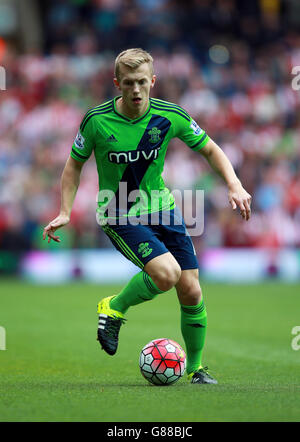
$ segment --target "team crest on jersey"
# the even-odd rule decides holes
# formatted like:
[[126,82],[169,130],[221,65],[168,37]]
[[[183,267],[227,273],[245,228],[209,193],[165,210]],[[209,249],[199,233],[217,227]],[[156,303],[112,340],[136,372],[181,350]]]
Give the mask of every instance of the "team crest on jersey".
[[84,149],[84,145],[85,139],[81,134],[79,130],[77,134],[74,142],[75,146],[79,149]]
[[149,136],[150,134],[150,140],[149,138],[150,143],[155,143],[159,142],[161,138],[160,137],[161,130],[156,127],[153,127],[152,129],[148,131]]
[[147,242],[143,243],[141,243],[139,244],[138,253],[141,254],[143,258],[147,257],[148,256],[152,253],[153,249],[149,247],[149,243]]
[[203,131],[196,122],[195,120],[192,120],[192,122],[190,126],[194,132],[195,135],[200,135]]

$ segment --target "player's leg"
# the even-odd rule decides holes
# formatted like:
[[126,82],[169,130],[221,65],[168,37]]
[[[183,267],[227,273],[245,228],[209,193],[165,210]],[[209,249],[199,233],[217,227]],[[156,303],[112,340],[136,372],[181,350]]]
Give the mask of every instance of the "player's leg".
[[151,278],[160,289],[164,292],[170,290],[179,280],[181,276],[181,269],[178,263],[172,254],[169,252],[162,255],[158,256],[150,261],[145,265],[144,270]]
[[188,378],[194,383],[217,383],[217,381],[210,376],[202,365],[202,355],[205,342],[207,323],[207,315],[205,306],[199,281],[198,269],[189,269],[182,271],[181,277],[176,285],[177,295],[180,303],[181,313],[181,331],[185,342],[187,355],[187,370]]
[[188,359],[187,362],[187,373],[189,374],[197,370],[201,365],[202,352],[204,347],[205,337],[206,333],[207,319],[206,309],[203,301],[202,294],[198,277],[198,269],[190,269],[188,270],[183,270],[181,277],[176,285],[176,289],[181,309],[181,329],[183,337],[185,341]]
[[192,241],[186,229],[184,221],[179,211],[175,209],[173,213],[174,218],[177,222],[164,227],[164,242],[166,246],[181,267],[181,277],[175,285],[180,304],[181,316],[181,330],[186,345],[187,361],[187,373],[193,378],[192,383],[216,383],[202,366],[202,355],[205,341],[207,322],[206,310],[203,299],[199,281],[198,268],[198,263]]
[[152,299],[158,295],[171,289],[177,282],[181,273],[180,267],[174,258],[171,253],[167,252],[154,258],[147,262],[142,271],[135,275],[123,289],[120,293],[113,298],[110,302],[111,309],[112,308],[119,311],[124,314],[130,307]]
[[196,371],[200,367],[202,367],[202,355],[205,341],[207,322],[207,318],[206,309],[204,304],[198,277],[198,269],[183,270],[181,277],[176,285],[176,289],[181,311],[181,331],[185,342],[187,355],[187,373],[189,374]]
[[161,293],[165,292],[175,285],[179,278],[180,274],[180,267],[164,245],[148,226],[140,225],[134,226],[129,224],[125,226],[107,226],[103,229],[109,237],[116,248],[128,259],[143,270],[135,275],[121,291],[120,293],[112,297],[102,299],[98,305],[99,320],[98,333],[98,339],[102,347],[105,351],[111,355],[115,354],[117,348],[119,331],[121,326],[125,320],[124,315],[130,307],[152,299]]

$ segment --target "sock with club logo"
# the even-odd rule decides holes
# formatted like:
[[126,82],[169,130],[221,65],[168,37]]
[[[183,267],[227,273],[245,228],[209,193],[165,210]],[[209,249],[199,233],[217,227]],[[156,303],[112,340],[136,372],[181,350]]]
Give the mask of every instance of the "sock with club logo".
[[187,365],[187,374],[189,374],[201,367],[201,361],[205,340],[207,324],[207,314],[203,300],[197,305],[189,306],[181,305],[181,332],[186,345]]

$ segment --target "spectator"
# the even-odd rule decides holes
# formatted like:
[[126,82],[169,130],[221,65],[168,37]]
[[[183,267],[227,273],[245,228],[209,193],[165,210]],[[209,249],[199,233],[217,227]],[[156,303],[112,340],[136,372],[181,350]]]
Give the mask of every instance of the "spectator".
[[[293,65],[300,64],[299,38],[292,28],[293,18],[286,9],[281,17],[280,0],[269,10],[269,2],[250,2],[201,0],[192,2],[147,0],[126,1],[114,0],[73,1],[57,0],[48,3],[44,17],[45,53],[18,54],[13,45],[7,45],[1,52],[2,62],[8,73],[8,89],[1,92],[0,113],[0,248],[25,250],[44,247],[37,239],[45,222],[57,212],[59,201],[59,178],[82,117],[88,109],[117,94],[111,81],[111,68],[115,55],[124,46],[142,46],[153,52],[158,80],[152,94],[182,105],[226,152],[246,187],[254,196],[252,221],[242,226],[226,206],[220,206],[224,190],[221,182],[212,177],[200,156],[188,151],[179,140],[173,140],[168,150],[164,178],[170,189],[204,189],[206,194],[204,234],[195,240],[197,248],[212,246],[249,247],[295,247],[300,245],[300,147],[300,92],[292,89],[290,72]],[[91,222],[95,211],[97,188],[97,173],[91,161],[84,169],[80,188],[75,203],[70,227],[60,247],[111,247],[95,222]],[[225,58],[212,57],[209,49],[216,44]]]

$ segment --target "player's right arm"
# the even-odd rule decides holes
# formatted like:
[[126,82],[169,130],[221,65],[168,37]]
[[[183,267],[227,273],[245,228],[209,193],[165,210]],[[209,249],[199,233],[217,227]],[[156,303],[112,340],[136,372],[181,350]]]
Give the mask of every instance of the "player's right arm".
[[89,158],[94,148],[94,128],[92,116],[93,116],[93,111],[91,111],[86,114],[81,123],[80,127],[73,144],[70,155],[65,165],[61,179],[61,205],[59,215],[44,228],[43,235],[44,241],[48,236],[48,244],[52,239],[56,242],[60,242],[59,236],[55,235],[55,231],[59,228],[65,226],[70,221],[71,211],[80,181],[81,172],[83,165]]
[[60,242],[59,236],[55,235],[55,231],[60,228],[67,224],[70,220],[71,211],[80,181],[80,177],[82,168],[84,163],[78,161],[74,159],[70,156],[67,161],[64,168],[61,179],[61,205],[59,215],[53,220],[44,228],[43,235],[44,241],[48,236],[48,244],[52,239],[56,242]]
[[221,149],[189,115],[181,108],[177,109],[181,117],[179,120],[177,116],[177,123],[178,131],[177,136],[189,146],[193,151],[201,153],[206,159],[212,168],[214,170],[221,176],[228,186],[228,198],[233,210],[239,207],[243,219],[249,221],[251,214],[251,196],[243,187],[237,176],[229,159]]

